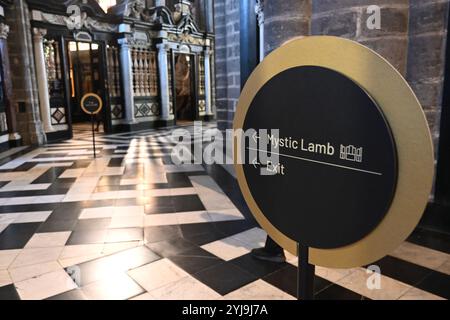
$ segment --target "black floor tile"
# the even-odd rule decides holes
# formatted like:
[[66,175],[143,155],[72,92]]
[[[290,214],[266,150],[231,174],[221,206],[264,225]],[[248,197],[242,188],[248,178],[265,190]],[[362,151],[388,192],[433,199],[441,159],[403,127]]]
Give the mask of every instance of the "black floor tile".
[[187,195],[185,196],[177,196],[173,197],[173,201],[175,210],[177,212],[185,212],[198,211],[202,211],[206,210],[203,204],[200,199],[197,195]]
[[145,214],[149,215],[156,214],[166,214],[175,213],[175,209],[174,206],[160,206],[150,205],[146,205],[145,204],[144,209]]
[[3,213],[26,212],[47,211],[51,211],[57,208],[59,204],[55,203],[48,203],[46,204],[36,204],[14,205],[8,205],[0,206],[0,214]]
[[417,228],[408,239],[407,241],[411,242],[415,244],[443,252],[450,254],[450,235],[438,232],[422,229],[424,228]]
[[242,220],[238,220],[236,221],[231,221],[217,222],[213,223],[213,224],[217,231],[218,231],[222,234],[224,238],[227,237],[249,230],[257,226],[257,225],[250,221]]
[[5,250],[20,249],[24,248],[30,239],[38,229],[42,223],[22,223],[20,224],[12,224],[7,227],[0,235],[0,250]]
[[246,270],[258,278],[262,278],[281,269],[282,269],[288,265],[287,263],[277,263],[257,260],[253,258],[251,254],[249,254],[236,258],[230,262],[234,264],[242,269]]
[[107,231],[107,235],[105,241],[107,243],[127,242],[132,241],[140,241],[144,240],[144,232],[143,228],[122,228],[118,229],[110,229]]
[[35,167],[38,163],[34,162],[27,162],[12,170],[15,172],[23,172],[28,171]]
[[54,220],[50,221],[47,221],[41,224],[41,226],[37,229],[37,233],[61,232],[68,231],[73,231],[76,225],[77,221],[78,220]]
[[73,220],[77,220],[81,214],[82,210],[82,209],[76,206],[71,207],[66,205],[64,205],[64,206],[56,208],[49,217],[48,216],[47,222],[56,221]]
[[229,262],[227,262],[210,268],[200,272],[193,275],[195,278],[222,295],[225,295],[238,289],[258,279],[253,275]]
[[84,294],[80,289],[75,289],[70,291],[45,299],[48,300],[61,300],[65,301],[72,300],[88,300],[87,298]]
[[148,243],[147,246],[154,252],[159,255],[163,257],[171,257],[196,248],[196,246],[190,242],[182,238],[176,238],[178,239],[167,240],[159,242]]
[[298,272],[296,267],[292,265],[289,265],[284,268],[270,274],[263,278],[263,280],[285,292],[295,297],[297,296],[297,274]]
[[105,241],[107,234],[107,230],[80,230],[72,232],[66,244],[67,245],[74,245],[95,244],[103,244]]
[[202,246],[206,244],[211,243],[224,238],[223,236],[217,233],[205,233],[203,234],[198,234],[190,236],[185,236],[186,239],[195,244],[198,246]]
[[[174,202],[172,197],[167,197],[169,196],[163,197],[152,197],[150,196],[145,207],[147,208],[154,207],[169,207],[174,208]],[[150,195],[151,195],[151,191],[147,193]]]
[[424,279],[423,281],[416,285],[416,287],[423,290],[428,292],[446,299],[450,299],[450,276],[439,272],[434,271],[434,272]]
[[335,284],[334,284],[321,291],[315,295],[315,300],[369,300],[369,299],[352,291]]
[[208,252],[198,247],[189,250],[177,255],[170,257],[169,259],[185,271],[190,274],[194,274],[223,263],[224,261]]
[[111,167],[121,167],[123,165],[124,159],[125,158],[112,158],[109,163],[108,166]]
[[80,273],[81,274],[79,286],[81,287],[93,282],[105,279],[107,279],[117,273],[122,273],[132,269],[134,269],[161,259],[161,257],[154,253],[149,249],[143,246],[131,249],[105,257],[84,263],[79,265]]
[[182,188],[193,187],[192,183],[188,177],[185,173],[167,173],[166,176],[168,181],[168,185],[172,188]]
[[32,184],[39,184],[52,183],[56,180],[57,180],[60,175],[68,168],[64,167],[51,167],[43,174],[38,178],[33,181]]
[[149,227],[144,229],[144,238],[147,244],[148,243],[153,243],[181,238],[182,236],[181,231],[179,226],[155,226],[153,227]]
[[1,287],[0,288],[0,301],[3,300],[20,300],[20,297],[16,290],[14,285],[13,284],[5,286]]
[[33,159],[45,159],[52,158],[63,157],[67,156],[67,152],[63,153],[58,153],[44,154],[40,154],[34,157]]
[[382,274],[389,277],[407,284],[414,286],[425,278],[433,272],[433,270],[390,256],[387,256],[381,260],[372,264],[373,265],[379,266]]

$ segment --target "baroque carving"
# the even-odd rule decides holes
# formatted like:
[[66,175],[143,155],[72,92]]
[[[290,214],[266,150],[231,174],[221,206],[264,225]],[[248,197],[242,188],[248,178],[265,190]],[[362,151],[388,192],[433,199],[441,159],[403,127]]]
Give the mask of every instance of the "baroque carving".
[[170,33],[168,36],[168,40],[171,41],[175,42],[179,42],[196,45],[204,46],[206,42],[205,41],[204,39],[200,38],[193,37],[191,34],[185,33],[178,34]]
[[79,30],[83,28],[90,30],[102,31],[107,32],[113,32],[117,30],[116,26],[106,23],[100,22],[88,16],[86,12],[82,12],[80,18],[76,19],[59,15],[52,14],[41,12],[42,21],[44,22],[51,23],[49,24],[63,25],[72,30],[74,29]]
[[3,23],[0,23],[0,39],[7,39],[10,30],[9,26]]

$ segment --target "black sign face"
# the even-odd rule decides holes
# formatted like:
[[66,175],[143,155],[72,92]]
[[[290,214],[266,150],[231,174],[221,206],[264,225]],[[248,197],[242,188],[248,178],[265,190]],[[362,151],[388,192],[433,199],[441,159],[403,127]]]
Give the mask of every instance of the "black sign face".
[[81,102],[81,106],[84,111],[85,112],[89,114],[96,114],[100,112],[102,108],[102,101],[100,97],[94,94],[87,94],[82,100]]
[[[321,67],[308,66],[293,68],[280,73],[265,84],[254,98],[245,117],[243,129],[268,129],[268,142],[273,153],[279,155],[279,163],[260,163],[258,159],[249,159],[243,167],[246,180],[253,198],[265,217],[282,233],[305,246],[322,249],[339,248],[359,241],[376,228],[386,215],[391,205],[397,185],[397,153],[391,130],[381,110],[367,93],[353,81],[340,73]],[[280,129],[278,138],[271,134],[273,129]],[[266,170],[274,175],[262,175],[260,170]]]

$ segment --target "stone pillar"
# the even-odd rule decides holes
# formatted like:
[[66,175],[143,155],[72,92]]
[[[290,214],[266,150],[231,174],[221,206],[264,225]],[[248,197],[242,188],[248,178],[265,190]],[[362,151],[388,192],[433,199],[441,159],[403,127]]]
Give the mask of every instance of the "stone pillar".
[[46,67],[46,63],[44,53],[43,39],[47,32],[45,29],[34,28],[33,30],[34,50],[36,69],[39,93],[40,107],[41,119],[46,133],[54,131],[51,122],[50,102],[49,93],[47,74]]
[[[265,53],[266,55],[276,49],[289,40],[296,37],[303,36],[308,36],[310,33],[311,7],[311,0],[294,0],[272,1],[264,1],[264,33]],[[321,1],[326,3],[330,3],[330,1]]]
[[420,101],[427,117],[435,144],[435,151],[439,152],[439,141],[444,80],[447,75],[445,75],[445,56],[447,36],[447,23],[449,8],[449,3],[446,1],[430,1],[410,0],[409,33],[409,45],[407,67],[407,79]]
[[205,70],[205,92],[206,112],[206,116],[211,117],[213,116],[212,103],[212,91],[211,78],[211,53],[209,48],[205,52],[204,66]]
[[122,84],[124,99],[125,118],[128,124],[132,124],[136,122],[135,117],[134,95],[133,86],[133,81],[132,66],[133,66],[130,48],[128,40],[129,39],[123,38],[118,40],[120,47],[121,70],[123,83]]
[[158,61],[160,84],[161,110],[161,118],[165,121],[169,120],[170,110],[170,95],[169,86],[168,63],[168,58],[166,44],[162,43],[157,45],[158,51]]
[[264,24],[265,20],[264,11],[264,0],[257,0],[255,7],[255,11],[257,16],[257,20],[259,29],[259,61],[262,62],[265,56],[265,51],[264,47],[265,41],[264,37],[265,35]]
[[10,141],[17,141],[21,139],[21,136],[17,132],[16,111],[11,101],[12,97],[12,88],[11,71],[10,67],[8,47],[7,42],[8,35],[10,30],[8,25],[1,23],[0,26],[0,53],[2,65],[3,73],[4,92],[5,108],[9,137]]

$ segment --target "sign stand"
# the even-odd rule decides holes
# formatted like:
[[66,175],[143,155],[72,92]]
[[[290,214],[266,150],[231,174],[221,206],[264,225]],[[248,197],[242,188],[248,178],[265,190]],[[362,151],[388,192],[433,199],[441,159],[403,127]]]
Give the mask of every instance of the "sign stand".
[[96,156],[96,150],[95,133],[95,119],[93,114],[91,114],[92,131],[93,147],[94,155],[94,159],[98,158]]
[[315,269],[314,265],[309,264],[309,247],[297,243],[298,253],[298,265],[297,288],[297,298],[300,300],[314,300],[314,287]]
[[96,153],[95,130],[95,115],[101,112],[101,111],[103,107],[103,102],[101,98],[97,94],[93,93],[88,93],[82,98],[81,103],[81,107],[83,111],[87,114],[91,116],[92,132],[93,149],[94,153],[94,159],[96,159]]

